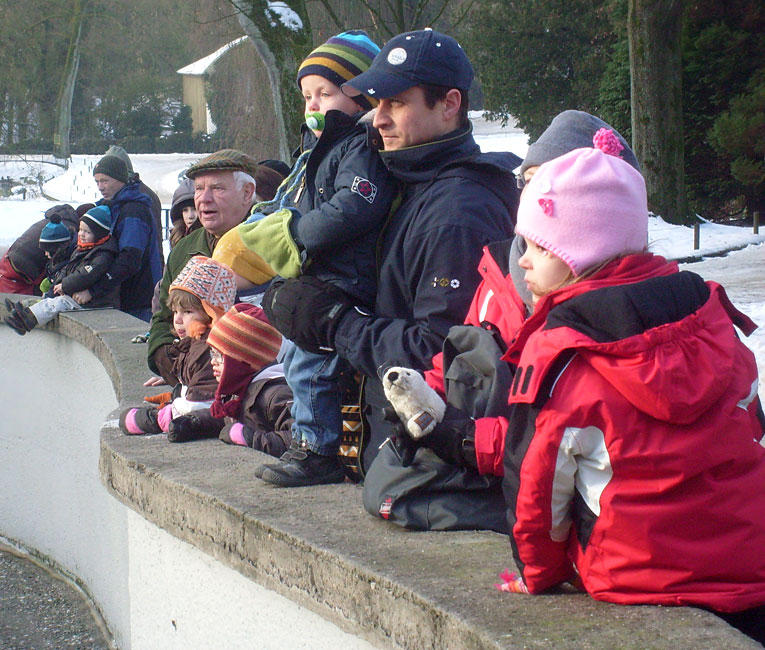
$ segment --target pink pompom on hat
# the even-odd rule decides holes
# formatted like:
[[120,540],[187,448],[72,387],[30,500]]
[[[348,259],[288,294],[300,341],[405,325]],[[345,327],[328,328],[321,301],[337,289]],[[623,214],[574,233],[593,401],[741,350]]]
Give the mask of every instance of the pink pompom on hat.
[[189,259],[185,266],[170,285],[169,291],[182,290],[197,296],[200,300],[205,311],[215,322],[234,305],[236,297],[236,280],[234,274],[229,268],[210,258],[200,255],[196,255]]
[[577,277],[588,269],[613,257],[645,251],[647,243],[648,213],[645,182],[641,174],[632,166],[616,156],[608,134],[599,132],[593,140],[597,148],[579,148],[541,165],[523,191],[517,215],[516,233],[546,249],[562,259]]

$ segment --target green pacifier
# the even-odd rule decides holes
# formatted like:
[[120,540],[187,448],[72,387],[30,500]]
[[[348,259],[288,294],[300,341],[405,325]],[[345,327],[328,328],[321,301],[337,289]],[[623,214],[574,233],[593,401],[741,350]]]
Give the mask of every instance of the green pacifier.
[[316,112],[305,113],[305,122],[308,127],[313,130],[319,131],[323,131],[325,126],[325,118],[323,114]]

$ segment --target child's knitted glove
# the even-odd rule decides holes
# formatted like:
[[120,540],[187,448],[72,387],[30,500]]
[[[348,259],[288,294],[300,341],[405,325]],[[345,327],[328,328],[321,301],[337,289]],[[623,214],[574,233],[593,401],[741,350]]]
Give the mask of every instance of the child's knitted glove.
[[514,593],[529,594],[529,591],[521,577],[515,573],[505,569],[505,571],[498,576],[504,581],[501,583],[495,583],[495,587],[500,591]]
[[292,219],[300,219],[300,214],[297,210],[290,208],[282,208],[265,217],[258,213],[254,213],[245,223],[234,229],[238,234],[242,245],[263,259],[259,264],[273,270],[272,272],[284,278],[295,278],[300,275],[303,263],[301,253],[290,229]]
[[172,400],[172,392],[165,392],[152,396],[148,396],[144,397],[144,401],[154,404],[157,404],[157,408],[162,408]]
[[167,404],[161,408],[157,414],[157,421],[159,425],[163,432],[168,432],[170,423],[172,420],[172,404]]

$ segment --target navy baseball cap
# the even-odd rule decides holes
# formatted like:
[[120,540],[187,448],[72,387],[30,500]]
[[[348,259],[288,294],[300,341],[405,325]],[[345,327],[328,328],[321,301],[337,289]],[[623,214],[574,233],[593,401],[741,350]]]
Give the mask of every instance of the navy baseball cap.
[[376,56],[368,70],[342,85],[342,90],[347,96],[352,97],[363,94],[379,99],[389,98],[419,84],[438,85],[468,91],[474,76],[473,69],[465,53],[454,38],[428,28],[401,34],[390,39]]

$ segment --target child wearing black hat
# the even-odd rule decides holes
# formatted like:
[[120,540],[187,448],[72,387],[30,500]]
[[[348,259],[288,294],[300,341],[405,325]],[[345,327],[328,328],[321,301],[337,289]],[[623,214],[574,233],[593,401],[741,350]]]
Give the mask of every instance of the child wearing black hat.
[[[43,299],[29,306],[6,299],[6,305],[10,312],[4,321],[19,334],[23,335],[40,325],[45,324],[61,312],[82,309],[86,303],[88,308],[117,308],[119,304],[119,285],[108,293],[92,296],[89,290],[102,276],[106,274],[118,252],[116,241],[111,236],[112,218],[110,209],[106,204],[89,209],[80,220],[77,245],[67,262],[55,271],[50,279],[50,287]],[[40,239],[40,245],[50,257],[55,258],[57,247],[66,246],[69,240],[67,228],[53,222],[43,229]]]

